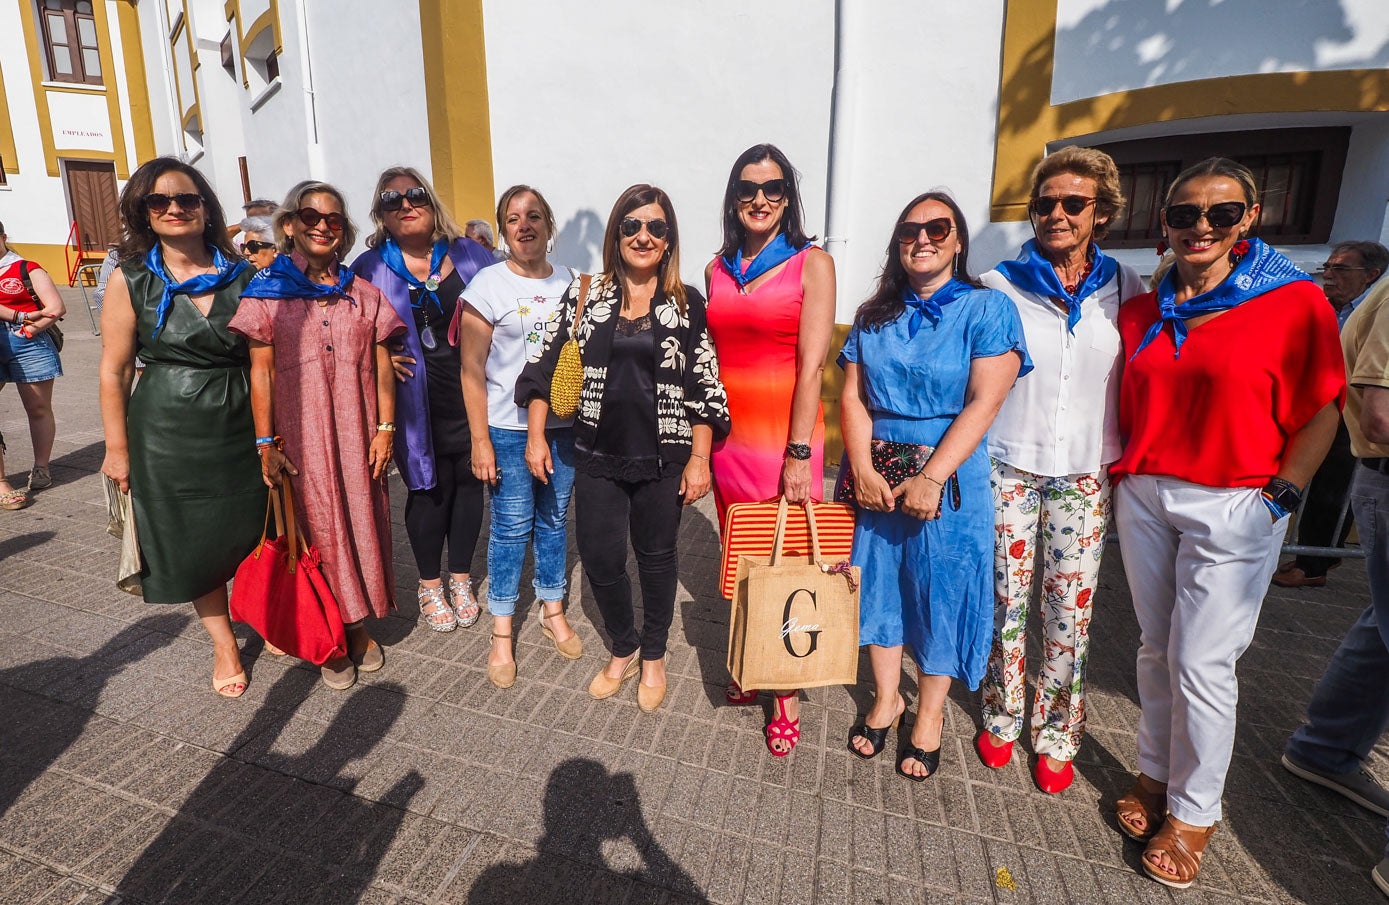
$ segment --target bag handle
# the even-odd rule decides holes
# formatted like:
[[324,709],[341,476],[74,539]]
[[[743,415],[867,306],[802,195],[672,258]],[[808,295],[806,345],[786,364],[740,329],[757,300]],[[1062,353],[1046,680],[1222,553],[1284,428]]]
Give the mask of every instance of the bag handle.
[[[779,497],[777,518],[773,542],[772,555],[770,564],[774,566],[779,564],[782,557],[786,526],[789,513],[789,502],[783,494]],[[807,521],[809,538],[812,550],[812,562],[817,565],[823,563],[812,500],[807,499],[803,505]]]
[[285,530],[285,535],[288,545],[288,571],[292,574],[296,571],[299,555],[304,545],[303,536],[299,533],[297,525],[291,484],[287,475],[281,474],[280,488],[283,495]]
[[571,338],[577,340],[577,329],[582,316],[591,285],[592,279],[592,274],[585,273],[580,275],[580,282],[575,316],[571,329]]
[[775,526],[770,565],[775,566],[779,564],[781,559],[785,530],[788,514],[788,500],[783,494],[779,498],[777,519]]

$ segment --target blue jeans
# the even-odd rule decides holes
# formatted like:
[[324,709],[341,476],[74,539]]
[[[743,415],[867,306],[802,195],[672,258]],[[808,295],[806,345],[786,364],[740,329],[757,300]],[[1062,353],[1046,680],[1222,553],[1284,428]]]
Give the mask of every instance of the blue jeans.
[[1366,557],[1371,603],[1352,627],[1333,656],[1309,703],[1307,720],[1293,735],[1285,748],[1289,756],[1316,769],[1334,773],[1348,773],[1359,768],[1382,733],[1389,729],[1389,476],[1357,465],[1350,492],[1352,507]]
[[534,534],[534,590],[541,601],[563,600],[566,591],[567,511],[574,481],[574,453],[571,427],[546,431],[554,470],[545,485],[531,477],[524,459],[527,431],[492,428],[488,428],[497,465],[503,476],[491,493],[491,517],[488,545],[488,612],[497,617],[514,615],[527,543]]

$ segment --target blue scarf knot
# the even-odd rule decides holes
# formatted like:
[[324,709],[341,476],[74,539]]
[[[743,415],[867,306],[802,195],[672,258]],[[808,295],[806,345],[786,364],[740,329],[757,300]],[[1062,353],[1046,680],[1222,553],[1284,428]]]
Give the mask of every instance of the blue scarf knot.
[[1018,289],[1062,301],[1066,304],[1068,331],[1073,335],[1082,314],[1081,304],[1116,276],[1118,262],[1106,255],[1092,242],[1090,249],[1092,267],[1090,272],[1077,288],[1074,294],[1067,292],[1053,266],[1042,254],[1036,239],[1030,239],[1024,245],[1018,259],[1000,263],[995,269]]
[[938,325],[943,315],[943,306],[952,302],[968,292],[972,291],[974,287],[952,278],[924,300],[908,286],[904,286],[902,293],[902,300],[907,310],[911,312],[908,324],[909,339],[914,337],[920,328],[924,318],[929,318],[933,326]]
[[734,256],[724,255],[720,259],[725,269],[743,291],[751,282],[792,258],[804,248],[794,248],[784,232],[779,234],[758,253],[744,270],[742,252],[739,248]]
[[1249,251],[1239,260],[1226,278],[1214,288],[1198,295],[1181,304],[1176,304],[1176,267],[1169,270],[1157,289],[1160,318],[1150,326],[1138,348],[1130,357],[1130,361],[1157,338],[1165,325],[1171,324],[1175,349],[1174,358],[1179,357],[1181,348],[1188,336],[1187,319],[1201,315],[1226,311],[1265,293],[1297,281],[1312,279],[1289,259],[1258,238],[1249,241]]
[[216,272],[211,274],[201,274],[176,284],[164,264],[161,246],[157,241],[146,254],[144,261],[146,267],[162,281],[164,288],[156,310],[156,322],[150,338],[157,338],[164,328],[176,294],[181,293],[191,296],[217,291],[230,284],[250,265],[243,258],[231,261],[217,248],[208,245]]
[[310,281],[289,256],[279,253],[269,266],[257,272],[251,279],[242,293],[242,297],[278,299],[305,299],[314,300],[339,296],[346,298],[352,306],[357,303],[346,293],[355,276],[350,269],[339,264],[337,268],[337,282],[332,285],[325,285]]
[[420,301],[412,301],[412,308],[422,308],[424,298],[428,298],[440,312],[444,314],[441,300],[436,292],[439,272],[447,250],[448,244],[446,240],[440,239],[435,242],[432,248],[429,272],[429,280],[436,281],[435,288],[430,288],[426,281],[418,279],[409,271],[400,248],[394,238],[388,236],[378,249],[383,263],[393,273],[404,281],[410,290],[421,292]]

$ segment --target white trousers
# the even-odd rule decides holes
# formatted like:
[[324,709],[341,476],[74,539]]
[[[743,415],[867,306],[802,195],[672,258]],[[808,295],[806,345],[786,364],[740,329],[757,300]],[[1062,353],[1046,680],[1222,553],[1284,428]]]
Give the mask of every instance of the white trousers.
[[1168,784],[1169,812],[1179,820],[1197,826],[1210,826],[1221,818],[1221,798],[1233,748],[1238,690],[1235,663],[1251,642],[1262,603],[1277,562],[1288,519],[1274,521],[1257,488],[1213,488],[1164,476],[1126,476],[1115,489],[1115,513],[1122,555],[1141,634],[1136,666],[1141,711],[1137,740],[1139,769],[1151,778]]

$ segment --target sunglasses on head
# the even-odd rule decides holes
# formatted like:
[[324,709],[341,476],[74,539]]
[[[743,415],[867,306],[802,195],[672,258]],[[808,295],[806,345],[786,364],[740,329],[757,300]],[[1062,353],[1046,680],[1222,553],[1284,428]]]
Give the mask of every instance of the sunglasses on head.
[[1169,227],[1175,229],[1187,229],[1195,226],[1204,215],[1211,228],[1230,228],[1241,222],[1247,210],[1247,205],[1242,202],[1224,202],[1215,204],[1204,210],[1195,204],[1182,204],[1170,205],[1164,209],[1164,220]]
[[244,255],[252,255],[265,250],[272,250],[276,247],[274,243],[252,240],[248,240],[242,244],[242,250]]
[[303,225],[309,228],[317,227],[321,222],[326,223],[328,229],[333,232],[342,232],[346,222],[343,214],[336,212],[325,214],[311,208],[304,208],[296,211],[296,216]]
[[620,231],[623,237],[630,238],[634,237],[645,227],[652,239],[661,240],[666,238],[669,232],[669,225],[666,220],[662,219],[641,220],[633,217],[627,217],[620,222]]
[[1030,205],[1031,212],[1038,217],[1046,217],[1051,215],[1058,203],[1062,206],[1062,210],[1066,215],[1073,216],[1079,215],[1089,206],[1095,203],[1095,198],[1078,195],[1068,195],[1064,196],[1040,196],[1032,201]]
[[777,203],[784,199],[787,193],[787,179],[779,178],[760,183],[756,183],[748,180],[738,180],[735,187],[735,196],[740,203],[749,203],[753,201],[760,190],[768,203]]
[[147,210],[152,213],[158,215],[164,214],[173,203],[177,203],[181,210],[190,212],[198,210],[202,207],[203,199],[199,193],[177,193],[172,195],[161,193],[151,193],[144,196],[143,201]]
[[384,212],[393,212],[401,209],[405,200],[409,201],[412,207],[416,208],[432,206],[432,202],[424,188],[416,186],[403,192],[392,190],[383,191],[380,195],[380,209]]
[[923,229],[931,242],[941,242],[954,230],[955,226],[949,218],[937,218],[924,222],[903,221],[898,224],[895,231],[895,235],[899,243],[906,245],[917,241]]

